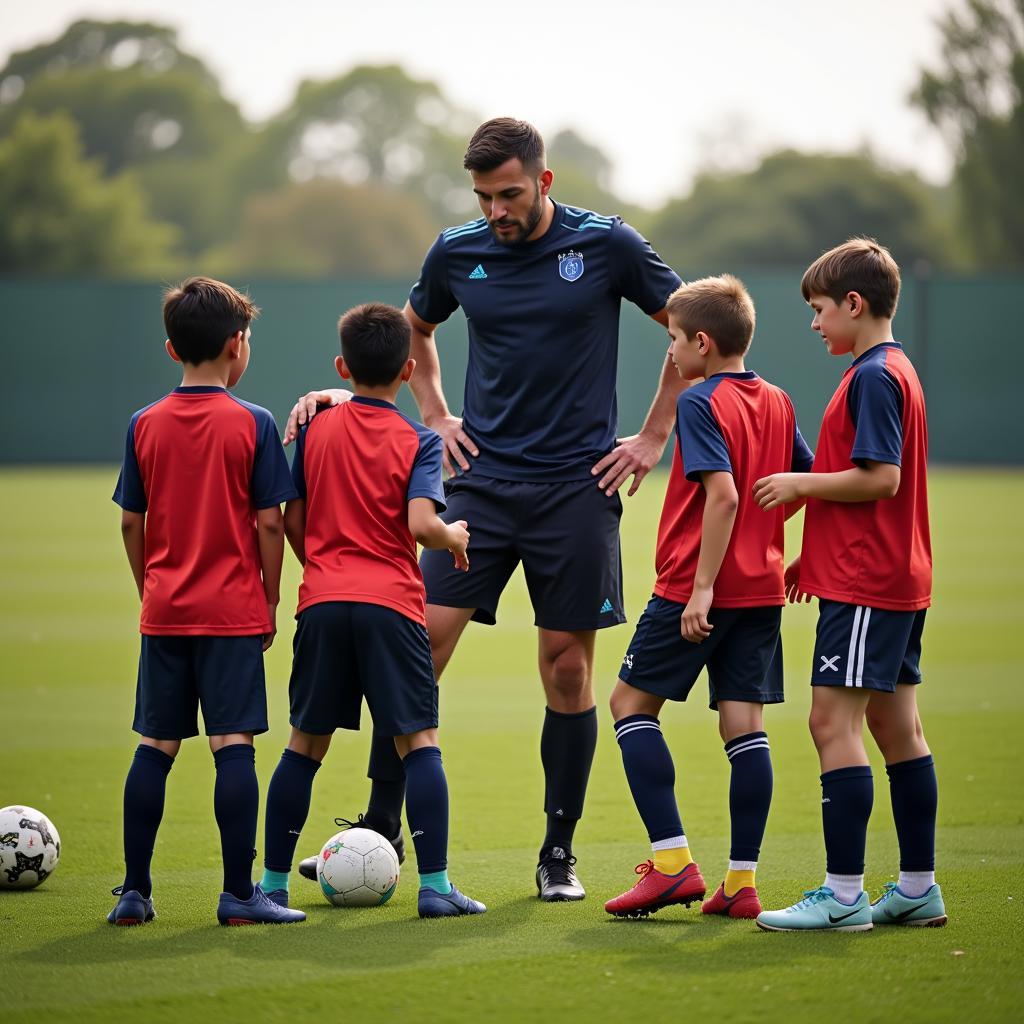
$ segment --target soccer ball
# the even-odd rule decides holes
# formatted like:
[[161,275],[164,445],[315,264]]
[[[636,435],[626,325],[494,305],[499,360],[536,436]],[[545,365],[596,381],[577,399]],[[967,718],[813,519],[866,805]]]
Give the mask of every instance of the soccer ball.
[[60,839],[56,829],[47,817],[39,811],[25,805],[13,805],[0,809],[0,889],[32,888],[42,883],[57,867],[60,854]]
[[376,832],[366,828],[352,828],[339,832],[326,842],[317,861],[317,878],[326,899],[335,906],[364,907],[381,905],[391,897],[399,881],[399,863],[396,853],[388,840]]

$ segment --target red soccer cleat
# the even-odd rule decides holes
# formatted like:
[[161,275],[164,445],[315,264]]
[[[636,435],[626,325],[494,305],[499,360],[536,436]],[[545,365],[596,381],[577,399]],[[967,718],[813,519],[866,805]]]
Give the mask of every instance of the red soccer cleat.
[[634,869],[641,878],[631,889],[605,904],[605,909],[608,913],[622,917],[644,917],[666,906],[680,904],[687,906],[705,896],[706,884],[696,863],[691,863],[676,875],[666,875],[656,869],[652,861],[648,860]]
[[702,914],[718,915],[741,919],[755,919],[762,911],[762,906],[755,888],[751,887],[744,887],[739,890],[731,897],[726,896],[723,882],[715,892],[713,896],[702,904]]

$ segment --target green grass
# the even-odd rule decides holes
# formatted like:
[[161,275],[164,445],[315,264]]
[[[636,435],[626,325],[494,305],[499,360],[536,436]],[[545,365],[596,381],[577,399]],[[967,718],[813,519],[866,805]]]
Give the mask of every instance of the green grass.
[[[702,919],[697,910],[670,909],[645,922],[609,921],[600,904],[633,882],[632,866],[647,856],[646,837],[628,795],[605,704],[631,627],[605,631],[599,639],[597,681],[602,733],[577,849],[589,899],[580,904],[540,905],[531,878],[542,828],[539,735],[543,712],[531,615],[520,576],[502,599],[498,628],[470,627],[442,685],[442,740],[451,791],[452,877],[491,908],[480,919],[425,922],[416,919],[413,864],[389,905],[368,911],[331,909],[312,885],[296,878],[294,902],[309,913],[308,924],[284,929],[219,929],[213,916],[220,883],[218,840],[212,814],[212,763],[203,739],[186,743],[173,771],[154,866],[159,920],[145,929],[113,929],[103,921],[121,874],[119,798],[136,739],[130,731],[137,650],[137,606],[119,539],[111,470],[21,470],[0,472],[0,495],[6,520],[0,558],[0,804],[22,801],[47,811],[62,834],[63,858],[57,873],[35,892],[0,894],[0,995],[6,1020],[233,1019],[288,1020],[316,1015],[355,1019],[381,1014],[443,1021],[489,1019],[810,1020],[830,1015],[838,1021],[1017,1020],[1024,1002],[1021,976],[1024,820],[1019,751],[1024,728],[1021,639],[1024,632],[1024,537],[1016,520],[1024,501],[1024,474],[936,471],[932,479],[937,598],[925,634],[923,715],[940,776],[939,869],[951,921],[946,930],[888,929],[864,935],[767,935],[747,923]],[[805,726],[815,610],[805,605],[785,612],[788,703],[768,713],[777,787],[758,883],[767,906],[784,905],[822,878],[817,762]],[[665,710],[665,731],[675,755],[682,818],[710,885],[721,879],[728,850],[727,769],[712,714],[697,700]],[[301,854],[331,834],[334,815],[352,816],[364,806],[367,734],[339,734],[318,782]],[[628,609],[635,621],[652,580],[652,549],[665,478],[652,478],[627,505],[624,538]],[[287,618],[267,663],[273,731],[256,744],[263,791],[284,742],[291,625]],[[877,795],[868,848],[868,887],[876,894],[898,867],[882,764],[876,759]],[[298,577],[290,563],[284,590],[290,603]]]

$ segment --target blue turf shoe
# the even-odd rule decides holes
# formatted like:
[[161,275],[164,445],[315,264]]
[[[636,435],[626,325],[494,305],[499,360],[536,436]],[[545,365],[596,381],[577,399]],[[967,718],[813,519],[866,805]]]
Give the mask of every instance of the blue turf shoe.
[[832,889],[824,887],[804,892],[804,898],[795,904],[782,910],[761,912],[756,919],[757,926],[764,930],[774,931],[832,930],[837,931],[866,931],[872,929],[872,909],[866,893],[862,892],[853,904],[842,903],[836,899]]
[[266,897],[279,906],[285,908],[289,908],[289,890],[280,888],[271,890],[265,892]]
[[420,918],[430,918],[482,914],[487,911],[485,905],[462,894],[453,884],[451,891],[444,895],[427,886],[421,887],[418,896],[418,910]]
[[896,883],[886,883],[884,894],[871,905],[872,920],[875,925],[894,925],[928,927],[942,927],[948,922],[939,884],[934,884],[920,897],[908,897]]
[[259,885],[255,885],[252,896],[247,900],[241,900],[229,893],[221,893],[217,910],[217,918],[221,925],[230,926],[263,924],[281,924],[296,923],[306,920],[306,915],[302,912],[281,906],[264,893]]
[[112,895],[120,896],[117,903],[107,916],[108,922],[116,925],[123,926],[141,925],[153,920],[156,915],[152,898],[142,897],[138,890],[130,890],[125,893],[120,886],[112,890]]

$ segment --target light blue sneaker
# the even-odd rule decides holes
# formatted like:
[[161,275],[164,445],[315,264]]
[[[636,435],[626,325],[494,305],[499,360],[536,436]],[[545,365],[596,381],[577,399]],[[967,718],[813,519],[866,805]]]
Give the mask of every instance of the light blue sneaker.
[[894,882],[886,883],[883,895],[871,905],[872,920],[875,925],[895,925],[925,927],[942,927],[948,922],[939,884],[934,884],[920,897],[909,897]]
[[126,892],[120,886],[112,890],[112,894],[119,897],[117,905],[108,913],[107,919],[109,923],[121,926],[128,926],[141,925],[149,922],[154,919],[156,915],[152,898],[143,896],[136,890],[130,890]]
[[247,900],[241,900],[229,893],[221,893],[217,910],[217,918],[221,925],[230,926],[263,924],[280,924],[297,923],[305,920],[306,916],[303,912],[283,907],[269,898],[257,883],[254,887],[252,896]]
[[418,910],[420,918],[430,918],[482,914],[486,912],[486,907],[483,903],[469,898],[452,885],[451,891],[447,894],[441,894],[428,886],[420,887],[418,895]]
[[764,930],[777,931],[829,930],[840,931],[866,931],[872,929],[872,909],[866,893],[862,891],[854,904],[844,904],[837,900],[832,889],[824,887],[805,892],[802,900],[783,910],[762,912],[756,919],[757,926]]

